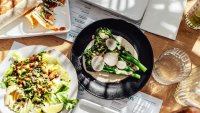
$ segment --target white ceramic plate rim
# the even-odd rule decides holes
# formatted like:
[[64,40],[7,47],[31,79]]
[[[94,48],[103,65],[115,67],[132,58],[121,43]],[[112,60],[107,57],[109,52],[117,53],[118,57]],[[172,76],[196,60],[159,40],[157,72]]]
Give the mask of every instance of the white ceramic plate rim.
[[[13,62],[9,59],[11,59],[11,55],[16,52],[21,54],[23,59],[31,55],[36,54],[43,51],[47,51],[51,50],[52,52],[50,54],[58,58],[58,60],[62,67],[65,68],[68,73],[69,73],[71,81],[69,84],[69,88],[68,94],[71,99],[76,99],[77,97],[78,89],[78,85],[77,74],[75,69],[73,65],[69,59],[64,55],[60,52],[56,50],[50,48],[46,46],[36,45],[38,46],[34,45],[33,46],[29,46],[23,47],[19,49],[11,51],[11,54],[5,58],[4,62],[3,60],[2,69],[0,71],[0,80],[2,79],[3,75],[10,66],[10,64]],[[4,101],[5,89],[2,90],[0,87],[0,113],[14,113],[6,106],[4,106]]]

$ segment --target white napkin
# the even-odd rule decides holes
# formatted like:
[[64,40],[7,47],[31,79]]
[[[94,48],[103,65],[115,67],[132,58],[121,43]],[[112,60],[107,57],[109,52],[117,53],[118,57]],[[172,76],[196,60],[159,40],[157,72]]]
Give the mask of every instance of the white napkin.
[[184,9],[186,6],[186,4],[187,0],[150,0],[149,4],[144,15],[140,28],[149,32],[159,35],[175,40],[182,17]]

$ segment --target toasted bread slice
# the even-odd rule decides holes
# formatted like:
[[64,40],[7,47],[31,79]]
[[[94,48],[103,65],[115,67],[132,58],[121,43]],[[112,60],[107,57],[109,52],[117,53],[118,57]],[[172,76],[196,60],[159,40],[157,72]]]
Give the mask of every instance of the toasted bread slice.
[[0,30],[6,26],[22,16],[27,12],[33,8],[37,5],[37,0],[0,0]]

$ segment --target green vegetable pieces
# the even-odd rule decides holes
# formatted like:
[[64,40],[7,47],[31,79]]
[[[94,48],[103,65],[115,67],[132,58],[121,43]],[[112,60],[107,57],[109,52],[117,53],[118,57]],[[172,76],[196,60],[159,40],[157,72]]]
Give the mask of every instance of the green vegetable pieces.
[[122,46],[120,41],[124,37],[113,35],[111,30],[110,29],[105,27],[101,27],[96,30],[95,35],[92,36],[94,40],[91,42],[93,43],[91,47],[85,49],[84,53],[85,65],[87,70],[89,71],[98,72],[105,72],[111,74],[121,75],[130,76],[137,79],[141,79],[141,76],[136,72],[140,70],[143,72],[147,72],[147,68],[137,59],[132,55],[130,51],[126,50],[126,48]]

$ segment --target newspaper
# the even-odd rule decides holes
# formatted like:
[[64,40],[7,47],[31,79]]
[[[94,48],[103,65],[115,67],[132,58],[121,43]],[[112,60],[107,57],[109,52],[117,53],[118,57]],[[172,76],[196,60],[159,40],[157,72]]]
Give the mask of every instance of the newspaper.
[[[71,42],[75,42],[74,41],[79,33],[83,29],[88,25],[94,22],[95,21],[108,18],[116,18],[120,19],[121,17],[118,16],[110,13],[106,11],[102,10],[101,10],[98,8],[83,2],[84,1],[78,0],[69,0],[71,21],[71,28],[70,32],[66,33],[67,34],[55,35],[58,37],[67,40]],[[126,20],[133,24],[137,26],[141,22],[135,22],[130,20]]]
[[[111,100],[101,99],[96,97],[89,93],[81,86],[79,86],[78,94],[77,98],[80,99],[85,99],[101,105],[112,109],[120,113],[159,113],[162,104],[162,100],[159,99],[146,94],[145,93],[139,92],[134,95],[133,95],[128,98],[123,99],[119,100]],[[14,42],[10,50],[15,50],[25,46],[27,46],[21,43],[15,42]],[[2,65],[0,65],[0,68],[3,68]],[[3,61],[1,64],[2,64],[5,62]],[[11,52],[8,53],[8,54],[9,55]],[[6,58],[8,58],[7,56]]]

